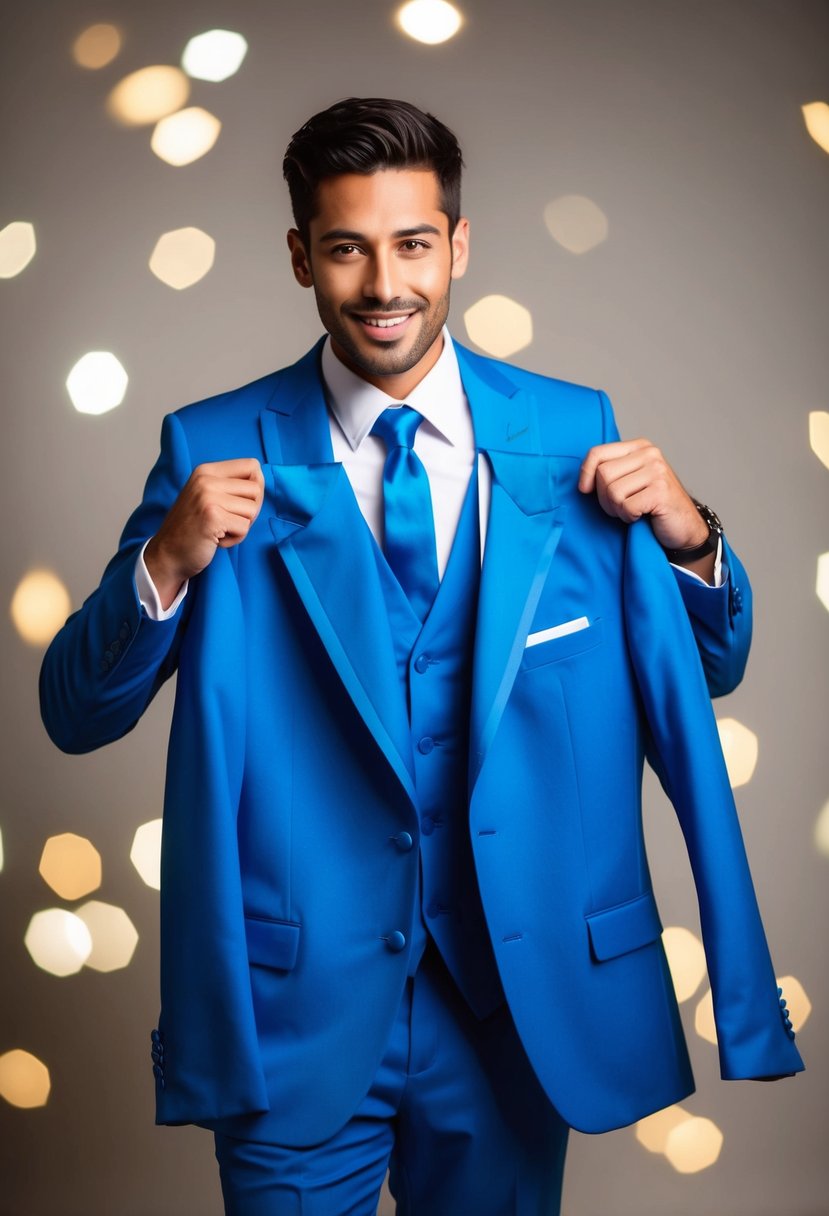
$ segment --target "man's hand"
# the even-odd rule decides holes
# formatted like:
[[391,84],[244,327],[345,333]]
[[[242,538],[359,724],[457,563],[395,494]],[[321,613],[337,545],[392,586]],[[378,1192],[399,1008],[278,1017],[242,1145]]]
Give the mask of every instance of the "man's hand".
[[[596,492],[600,505],[606,513],[630,524],[647,514],[658,542],[668,549],[691,549],[702,544],[708,536],[708,527],[661,451],[646,438],[595,445],[587,454],[581,468],[578,486],[582,493]],[[710,582],[713,578],[714,556],[709,555],[687,566]]]
[[262,505],[264,490],[264,479],[259,462],[251,458],[205,463],[195,468],[156,534],[149,542],[144,553],[145,564],[164,608],[172,603],[184,582],[199,573],[210,564],[218,547],[228,548],[240,543],[246,536]]

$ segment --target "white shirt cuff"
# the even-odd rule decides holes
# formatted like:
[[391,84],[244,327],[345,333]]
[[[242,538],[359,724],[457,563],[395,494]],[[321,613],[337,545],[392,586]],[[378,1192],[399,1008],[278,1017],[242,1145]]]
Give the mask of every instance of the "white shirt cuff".
[[184,582],[175,599],[167,609],[163,608],[158,593],[145,564],[144,557],[147,541],[140,551],[135,565],[134,576],[137,593],[141,604],[149,618],[154,621],[165,621],[174,616],[187,592],[188,581]]
[[714,580],[713,584],[709,584],[698,574],[686,568],[675,563],[671,563],[675,569],[680,570],[689,577],[696,580],[704,586],[712,586],[717,589],[722,586],[723,579],[722,570],[722,538],[718,538],[714,569]]

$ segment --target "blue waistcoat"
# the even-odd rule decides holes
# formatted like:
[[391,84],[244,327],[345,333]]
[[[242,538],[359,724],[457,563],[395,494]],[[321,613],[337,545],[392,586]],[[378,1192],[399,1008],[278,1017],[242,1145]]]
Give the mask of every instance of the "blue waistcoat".
[[[431,935],[458,987],[477,1017],[486,1017],[504,998],[480,899],[469,837],[467,788],[470,705],[476,610],[480,575],[477,469],[470,479],[450,557],[435,600],[422,626],[386,561],[377,550],[377,564],[391,626],[401,690],[408,706],[421,832],[420,867],[409,970],[413,975]],[[401,832],[397,847],[407,847],[410,836]]]

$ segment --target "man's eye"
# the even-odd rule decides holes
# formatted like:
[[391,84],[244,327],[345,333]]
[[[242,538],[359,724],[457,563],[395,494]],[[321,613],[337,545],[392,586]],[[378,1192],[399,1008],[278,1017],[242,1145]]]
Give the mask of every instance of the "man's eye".
[[426,242],[418,239],[409,239],[403,243],[403,249],[408,252],[418,252],[426,249],[429,247]]
[[332,251],[334,254],[343,255],[350,255],[358,251],[358,246],[351,244],[342,244],[334,247]]

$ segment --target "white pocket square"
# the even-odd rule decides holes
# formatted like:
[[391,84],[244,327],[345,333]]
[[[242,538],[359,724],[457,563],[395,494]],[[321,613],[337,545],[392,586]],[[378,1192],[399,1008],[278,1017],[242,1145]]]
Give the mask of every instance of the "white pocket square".
[[526,643],[526,648],[590,627],[590,621],[585,615],[555,626],[529,634]]

